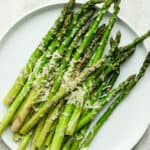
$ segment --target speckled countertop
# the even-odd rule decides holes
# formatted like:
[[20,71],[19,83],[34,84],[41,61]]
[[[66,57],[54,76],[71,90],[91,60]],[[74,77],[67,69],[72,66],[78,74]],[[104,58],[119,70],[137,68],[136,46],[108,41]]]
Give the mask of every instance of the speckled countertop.
[[[49,1],[57,1],[55,0],[0,0],[0,38],[2,37],[5,32],[9,29],[10,25],[12,25],[17,19],[19,17],[25,14],[26,12],[31,10],[42,5],[49,3]],[[145,31],[149,29],[150,29],[150,1],[148,0],[122,0],[121,7],[120,16],[126,20],[135,30],[138,34],[142,34]],[[136,150],[150,150],[150,128],[146,133],[144,137],[140,143],[133,149]],[[4,143],[0,140],[0,150],[8,150],[8,149]],[[148,50],[150,50],[150,40],[146,40],[145,44]]]

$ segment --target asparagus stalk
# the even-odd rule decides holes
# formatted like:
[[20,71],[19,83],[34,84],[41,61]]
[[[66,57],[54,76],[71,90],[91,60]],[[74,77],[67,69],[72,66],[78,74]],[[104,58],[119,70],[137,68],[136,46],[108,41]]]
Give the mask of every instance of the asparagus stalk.
[[51,148],[51,150],[54,149],[56,150],[61,148],[61,145],[63,141],[63,137],[65,130],[65,128],[64,128],[66,125],[68,121],[69,116],[67,117],[65,116],[71,114],[72,108],[70,107],[66,107],[64,108],[65,112],[64,114],[63,112],[59,118],[58,125],[57,124],[55,132],[52,142],[50,150]]
[[105,24],[101,25],[98,29],[97,32],[93,38],[91,42],[87,48],[83,55],[83,57],[79,62],[77,65],[76,70],[77,73],[74,74],[77,74],[73,76],[75,76],[79,75],[79,74],[86,66],[92,56],[94,52],[97,47],[98,43],[98,41],[101,41],[101,39],[106,28],[106,25]]
[[81,132],[75,135],[72,143],[71,150],[78,150],[78,146],[79,148],[80,143],[83,139],[88,128],[88,126],[85,127],[80,131]]
[[47,138],[44,144],[44,146],[50,149],[50,147],[52,140],[55,130],[56,129],[57,121],[56,121],[53,126],[53,128],[51,128],[50,133],[49,133]]
[[26,150],[26,148],[31,138],[32,134],[31,132],[26,135],[24,137],[19,145],[20,146],[16,149],[19,150]]
[[68,139],[70,140],[67,140],[67,143],[66,141],[63,147],[62,150],[70,150],[71,145],[73,140],[72,136],[71,138]]
[[79,8],[79,9],[75,14],[73,17],[73,20],[70,26],[70,30],[69,31],[71,32],[73,28],[73,26],[75,26],[76,25],[78,20],[79,20],[80,16],[81,16],[85,13],[89,11],[89,9],[93,8],[96,4],[102,3],[105,1],[103,0],[90,0],[88,1],[84,4],[80,7],[82,8]]
[[36,128],[34,134],[30,148],[30,150],[36,150],[35,142],[38,138],[43,127],[45,122],[45,118],[44,117],[41,121],[41,123],[40,121]]
[[98,48],[97,49],[96,53],[95,54],[91,60],[90,61],[88,65],[90,65],[96,63],[101,57],[106,46],[108,39],[108,38],[113,27],[115,22],[116,22],[117,16],[118,13],[120,9],[119,5],[121,0],[117,0],[114,5],[114,11],[109,21],[107,28],[101,41]]
[[141,43],[150,36],[150,30],[148,31],[141,36],[133,40],[132,42],[125,46],[120,47],[119,49],[123,51],[130,49],[136,46],[140,43]]
[[143,77],[146,71],[149,66],[150,62],[150,52],[148,52],[148,53],[143,63],[143,64],[140,69],[139,73],[137,74],[136,81],[137,82]]
[[[87,88],[83,89],[84,92],[85,90],[85,93],[83,95],[83,100],[80,100],[80,104],[79,106],[75,106],[72,116],[68,124],[68,126],[66,130],[66,134],[68,135],[72,135],[75,132],[76,126],[78,122],[80,116],[82,112],[83,106],[86,99],[86,95],[92,90],[89,89],[93,89],[94,82],[92,82],[93,80],[93,78],[90,78],[88,82],[90,83],[90,87],[86,85],[88,84],[86,83],[82,86]],[[102,53],[105,47],[111,30],[113,26],[116,19],[117,15],[119,11],[119,7],[120,1],[117,1],[114,6],[114,12],[111,18],[110,19],[108,26],[100,43],[99,47],[98,47],[94,56],[92,60],[93,60],[92,62],[90,61],[88,65],[91,65],[97,62],[97,61],[102,55]],[[110,73],[109,71],[108,73]],[[80,96],[81,98],[81,95]]]
[[51,112],[46,120],[45,125],[43,127],[43,129],[42,129],[40,134],[38,138],[35,143],[37,148],[40,149],[42,146],[47,136],[49,131],[50,131],[50,129],[52,126],[54,122],[58,117],[60,113],[61,109],[64,104],[64,103],[62,100],[56,107],[54,110],[54,111]]
[[118,52],[119,54],[119,49],[118,48],[120,43],[121,37],[121,33],[119,30],[116,35],[115,39],[112,38],[110,39],[111,53],[109,53],[108,52],[107,59],[112,62],[115,60],[113,59],[117,57],[118,58],[119,57]]
[[63,26],[61,29],[61,30],[58,34],[58,40],[61,44],[61,42],[66,33],[69,32],[69,28],[72,21],[72,20],[74,13],[75,12],[71,12],[66,16],[66,20],[65,18]]
[[74,0],[70,0],[67,5],[66,4],[62,11],[60,16],[59,17],[56,21],[52,28],[51,28],[42,40],[39,45],[32,54],[24,68],[19,75],[14,83],[6,96],[3,101],[6,105],[10,105],[14,100],[22,88],[23,86],[36,64],[36,63],[41,56],[42,56],[43,52],[45,52],[46,51],[49,44],[55,38],[56,32],[60,30],[61,27],[63,22],[64,22],[66,16],[72,9],[74,5]]
[[48,149],[50,149],[51,142],[54,134],[54,130],[50,132],[46,140],[45,147]]
[[[97,64],[92,66],[87,69],[81,74],[77,80],[72,81],[70,87],[72,88],[68,88],[68,81],[65,83],[67,83],[67,87],[63,85],[59,89],[59,90],[56,94],[56,95],[49,99],[49,97],[48,96],[48,100],[38,112],[34,115],[29,122],[25,125],[24,126],[21,131],[22,133],[27,131],[24,131],[29,129],[27,129],[28,127],[31,128],[36,124],[39,119],[38,118],[40,112],[40,115],[44,115],[48,110],[53,103],[56,103],[63,97],[71,90],[75,88],[77,84],[78,84],[82,81],[85,80],[86,77],[101,64],[101,62],[100,62]],[[92,36],[95,32],[95,27],[96,29],[98,25],[100,20],[101,20],[107,9],[110,5],[112,3],[111,0],[107,0],[104,4],[103,6],[98,13],[97,18],[92,25],[90,29],[86,35],[86,39],[85,37],[82,43],[77,51],[77,53],[75,53],[74,58],[75,59],[79,56],[81,55],[81,51],[83,51],[83,46],[85,46],[87,42],[91,39],[91,34]],[[32,122],[32,126],[29,126],[30,122],[31,120]],[[37,120],[33,122],[32,120]]]

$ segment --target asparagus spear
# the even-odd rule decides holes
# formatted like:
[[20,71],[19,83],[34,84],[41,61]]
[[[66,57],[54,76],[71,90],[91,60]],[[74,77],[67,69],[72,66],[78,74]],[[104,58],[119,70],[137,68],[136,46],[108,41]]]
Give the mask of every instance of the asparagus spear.
[[20,91],[24,84],[27,79],[35,66],[38,59],[42,56],[43,52],[45,52],[46,51],[49,44],[55,37],[56,32],[60,30],[61,27],[63,22],[64,22],[66,16],[72,9],[74,5],[74,0],[70,0],[67,5],[66,4],[62,11],[60,16],[59,17],[56,21],[52,28],[51,28],[42,40],[39,45],[32,54],[23,70],[21,71],[20,75],[19,75],[14,83],[6,96],[3,101],[6,105],[10,105],[16,97]]
[[19,150],[26,150],[26,148],[31,138],[32,134],[31,132],[26,135],[24,137],[19,145],[20,146],[16,149]]
[[[66,134],[68,135],[72,135],[75,131],[77,123],[82,112],[83,106],[86,99],[86,95],[88,95],[89,91],[94,88],[94,82],[92,82],[93,80],[93,78],[90,78],[88,82],[89,82],[90,86],[88,86],[88,83],[86,83],[82,86],[84,87],[82,91],[86,91],[84,92],[86,93],[82,92],[84,93],[83,95],[83,99],[79,98],[80,104],[79,106],[75,106],[72,116],[68,124],[68,126],[66,130]],[[88,65],[93,65],[91,64],[96,63],[99,58],[100,58],[105,47],[111,30],[116,19],[117,15],[119,11],[119,7],[120,1],[117,1],[114,6],[114,12],[111,18],[110,19],[108,26],[100,43],[100,46],[96,49],[96,53],[95,54],[91,60],[93,60],[93,62],[90,61]],[[80,96],[78,97],[81,97],[81,95],[79,94]],[[101,80],[102,79],[98,80],[101,81]],[[109,71],[108,73],[110,73]],[[99,85],[99,82],[98,83]]]
[[80,143],[83,139],[88,128],[88,126],[85,127],[80,131],[81,132],[75,135],[72,143],[71,150],[78,150],[78,146],[79,148]]
[[54,122],[59,116],[61,109],[64,104],[64,103],[62,100],[56,107],[54,110],[54,111],[51,112],[46,120],[45,125],[44,125],[42,130],[41,131],[39,136],[35,143],[37,148],[40,149],[42,146],[45,140],[47,135],[48,135],[48,133]]
[[62,150],[70,150],[71,145],[73,140],[72,136],[71,138],[68,139],[70,140],[67,140],[67,143],[66,141],[63,147]]
[[120,47],[119,49],[121,49],[123,51],[130,49],[136,46],[137,46],[137,44],[141,43],[147,38],[150,36],[150,30],[148,31],[141,36],[133,40],[134,41],[125,46]]
[[91,42],[84,53],[83,56],[79,62],[76,67],[76,72],[73,78],[77,76],[86,66],[92,56],[94,52],[97,47],[98,43],[98,41],[101,41],[101,39],[106,28],[106,25],[104,24],[102,25],[98,28],[98,29],[96,33],[91,41]]
[[[28,114],[30,109],[33,105],[37,99],[39,94],[39,90],[43,88],[44,88],[45,84],[42,85],[43,81],[45,81],[47,76],[49,75],[46,75],[39,77],[37,81],[36,82],[37,86],[32,90],[27,98],[25,103],[20,109],[20,114],[19,112],[11,127],[12,131],[16,131],[15,132],[19,130],[24,121],[24,120]],[[69,61],[71,57],[72,52],[75,48],[76,47],[79,40],[84,33],[85,33],[89,26],[89,22],[83,26],[79,32],[75,37],[68,49],[67,53],[59,68],[59,69],[58,73],[57,71],[55,76],[56,80],[54,81],[54,85],[58,85],[56,86],[52,86],[51,91],[53,91],[53,95],[58,88],[61,81],[61,77],[65,71],[65,70],[67,67]],[[93,9],[92,11],[89,11],[89,12],[92,16],[93,12]],[[47,90],[48,92],[48,89]]]
[[47,147],[47,149],[50,149],[50,147],[54,133],[56,128],[57,122],[56,120],[53,126],[53,128],[51,128],[50,133],[49,133],[47,138],[44,144],[44,147]]
[[65,38],[65,35],[68,31],[69,33],[69,28],[73,18],[74,12],[70,12],[66,17],[66,20],[65,18],[64,23],[62,27],[60,32],[58,34],[58,38],[57,38],[60,43],[61,43],[61,42],[63,38],[64,36]]
[[136,83],[143,77],[146,71],[149,66],[150,62],[150,53],[149,51],[143,63],[142,67],[141,67],[139,72],[136,77]]
[[89,11],[89,9],[93,8],[96,4],[99,4],[104,2],[104,0],[90,0],[88,1],[84,4],[80,7],[82,8],[79,8],[79,9],[75,14],[73,17],[73,20],[70,26],[69,32],[70,31],[71,33],[72,30],[74,25],[76,25],[78,20],[79,20],[80,16],[81,16],[85,13]]
[[90,61],[88,65],[90,65],[97,62],[97,59],[98,61],[101,57],[106,46],[108,39],[108,38],[113,27],[115,22],[116,22],[117,17],[117,13],[118,14],[120,9],[119,5],[121,0],[117,0],[114,5],[114,11],[109,21],[107,28],[101,41],[98,48],[97,47],[97,51],[93,57]]
[[45,118],[43,118],[39,123],[36,128],[34,134],[30,148],[30,150],[36,150],[35,142],[38,138],[42,129],[45,122]]
[[[69,92],[69,90],[67,89],[71,89],[70,90],[75,88],[78,83],[85,79],[86,76],[91,73],[93,69],[95,70],[97,67],[98,65],[98,68],[100,64],[98,62],[98,64],[88,68],[90,68],[90,69],[86,69],[84,73],[79,77],[79,81],[74,80],[76,81],[71,82],[71,88],[66,88],[69,86],[67,85],[64,89],[64,86],[60,87],[59,90],[54,97],[53,97],[49,99],[48,97],[48,100],[38,112],[34,115],[28,123],[28,126],[27,124],[25,125],[26,127],[23,127],[21,131],[22,132],[24,132],[24,129],[25,128],[28,130],[27,128],[30,123],[31,123],[30,121],[32,121],[32,125],[37,123],[39,114],[37,113],[40,113],[40,115],[44,115],[48,110],[51,104],[52,105],[54,100],[55,102],[56,100],[56,104],[58,102],[60,98],[61,98]],[[95,27],[96,29],[98,25],[100,20],[101,20],[107,9],[110,5],[112,2],[111,0],[107,0],[104,4],[103,6],[98,13],[97,18],[86,35],[86,38],[85,38],[80,46],[80,47],[77,51],[77,52],[74,57],[74,59],[75,59],[81,55],[81,51],[83,51],[83,46],[85,46],[87,42],[91,39],[91,34],[92,36],[95,32]],[[32,120],[33,119],[36,118],[34,122],[34,124]],[[69,82],[67,81],[66,83],[68,84]],[[30,126],[29,126],[30,128],[32,127]],[[90,70],[91,68],[92,70]],[[96,65],[96,68],[95,67]]]

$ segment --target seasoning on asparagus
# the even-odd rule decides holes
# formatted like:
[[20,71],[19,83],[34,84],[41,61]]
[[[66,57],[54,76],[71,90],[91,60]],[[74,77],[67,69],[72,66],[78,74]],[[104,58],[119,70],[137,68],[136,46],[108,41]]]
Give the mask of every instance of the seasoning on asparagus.
[[[72,89],[76,87],[72,87],[72,86],[76,86],[77,84],[73,81],[75,83],[74,85],[71,83],[72,84],[71,88],[70,87],[68,91],[68,85],[67,86],[66,88],[66,85],[64,90],[64,86],[59,88],[59,90],[54,97],[53,97],[49,99],[48,97],[48,100],[43,106],[31,119],[21,130],[21,132],[24,132],[24,128],[27,128],[27,126],[31,128],[33,128],[31,127],[38,122],[39,115],[40,113],[40,116],[45,114],[48,110],[50,106],[51,105],[52,105],[54,101],[57,102],[64,96]],[[103,6],[98,13],[97,18],[90,28],[91,29],[87,32],[86,37],[80,45],[79,49],[77,49],[77,53],[75,53],[74,57],[75,61],[78,57],[80,57],[81,54],[84,49],[84,48],[87,43],[91,38],[91,34],[92,35],[96,32],[95,29],[99,24],[100,21],[104,15],[108,8],[111,4],[112,2],[111,0],[107,0],[104,4]],[[87,69],[86,74],[84,73],[78,78],[83,78],[78,80],[81,80],[79,81],[84,80],[84,79],[92,70],[90,71],[90,69]],[[96,69],[97,67],[95,68],[94,66],[90,68]],[[33,118],[37,118],[35,120],[37,121],[32,121],[35,119]],[[68,84],[70,82],[66,81],[67,83]],[[80,77],[83,75],[84,75],[84,77]],[[32,122],[32,126],[31,125],[30,123]],[[78,81],[77,83],[79,83]],[[99,64],[98,65],[99,67]]]

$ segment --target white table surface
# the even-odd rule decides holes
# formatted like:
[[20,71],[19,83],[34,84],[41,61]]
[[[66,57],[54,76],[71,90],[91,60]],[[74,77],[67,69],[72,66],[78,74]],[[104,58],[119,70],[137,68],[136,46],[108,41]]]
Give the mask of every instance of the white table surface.
[[[17,19],[25,14],[29,11],[35,8],[49,3],[49,1],[57,1],[55,0],[0,0],[0,39],[3,35],[9,28]],[[150,29],[150,0],[122,0],[121,6],[121,10],[119,15],[127,21],[135,30],[139,35],[143,33],[147,30]],[[150,132],[149,130],[142,140],[136,147],[134,150],[150,150]],[[0,139],[0,150],[8,150],[8,149],[2,141]],[[148,50],[150,51],[150,40],[146,40],[145,44]],[[81,0],[80,0],[81,2],[83,1]],[[60,0],[56,0],[58,1]]]

